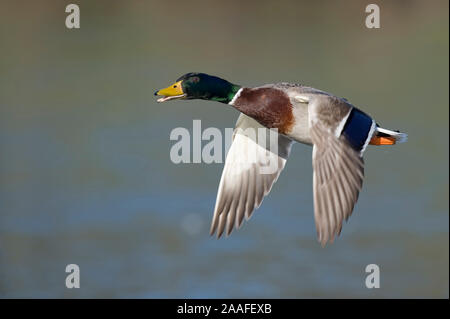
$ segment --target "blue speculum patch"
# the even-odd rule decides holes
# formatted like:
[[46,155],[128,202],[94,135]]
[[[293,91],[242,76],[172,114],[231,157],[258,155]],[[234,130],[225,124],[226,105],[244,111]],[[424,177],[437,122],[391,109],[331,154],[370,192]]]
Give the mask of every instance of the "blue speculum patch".
[[372,125],[372,118],[358,109],[353,108],[349,116],[342,132],[343,135],[347,138],[348,142],[352,145],[355,150],[360,151],[363,147],[368,137],[369,132]]

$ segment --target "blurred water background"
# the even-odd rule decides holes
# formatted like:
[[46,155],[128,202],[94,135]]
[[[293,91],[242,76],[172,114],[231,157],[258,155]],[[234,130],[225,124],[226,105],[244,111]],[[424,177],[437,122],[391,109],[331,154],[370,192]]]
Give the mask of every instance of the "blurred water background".
[[[449,89],[449,38],[448,1],[376,1],[381,9],[381,29],[365,28],[365,1],[216,1],[76,1],[81,10],[81,29],[71,31],[65,27],[65,1],[0,1],[0,297],[66,298],[239,297],[333,298],[340,297],[441,297],[449,297]],[[409,142],[393,147],[370,147],[365,154],[366,172],[364,187],[353,214],[337,241],[323,249],[317,241],[313,215],[311,147],[296,144],[282,176],[251,220],[227,239],[216,240],[208,235],[222,164],[173,164],[169,157],[171,130],[177,127],[191,128],[193,119],[202,119],[202,127],[232,128],[239,114],[231,107],[207,101],[191,101],[157,104],[152,93],[189,71],[207,72],[249,87],[281,81],[307,84],[343,96],[375,118],[383,126],[409,133]],[[376,263],[381,269],[381,289],[365,288],[365,265]],[[81,289],[65,288],[66,264],[79,264],[81,272]]]

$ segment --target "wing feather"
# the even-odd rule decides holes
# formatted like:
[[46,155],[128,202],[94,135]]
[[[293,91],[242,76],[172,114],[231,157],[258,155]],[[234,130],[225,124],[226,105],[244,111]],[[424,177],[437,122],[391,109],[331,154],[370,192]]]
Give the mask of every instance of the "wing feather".
[[[309,102],[309,116],[310,132],[313,143],[313,171],[314,211],[318,239],[323,246],[329,241],[333,242],[336,236],[340,234],[343,221],[348,219],[358,198],[362,185],[364,174],[364,163],[360,153],[352,148],[343,135],[336,137],[333,133],[335,127],[330,127],[330,123],[336,122],[338,124],[344,111],[335,111],[339,107],[345,107],[345,105],[335,105],[332,100],[323,97]],[[321,114],[327,114],[329,118],[321,118]]]
[[[212,236],[215,232],[219,238],[225,231],[228,236],[233,229],[241,226],[244,219],[249,220],[254,210],[260,206],[264,198],[270,191],[284,167],[289,154],[292,142],[288,137],[271,132],[276,135],[278,144],[278,153],[274,153],[270,148],[270,141],[261,142],[258,129],[266,130],[265,138],[270,137],[269,130],[242,113],[237,122],[233,137],[233,142],[228,152],[219,187],[210,232]],[[271,163],[276,163],[276,170],[265,174],[263,167]],[[247,129],[253,129],[253,134]]]

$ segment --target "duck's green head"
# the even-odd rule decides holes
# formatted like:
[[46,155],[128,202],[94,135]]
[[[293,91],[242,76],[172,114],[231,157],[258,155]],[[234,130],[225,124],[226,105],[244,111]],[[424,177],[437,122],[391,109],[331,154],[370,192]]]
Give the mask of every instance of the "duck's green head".
[[225,103],[229,103],[240,88],[240,86],[231,83],[223,79],[203,73],[187,73],[176,80],[175,83],[166,88],[156,91],[155,95],[164,96],[156,101],[163,102],[176,99],[198,99],[211,100]]

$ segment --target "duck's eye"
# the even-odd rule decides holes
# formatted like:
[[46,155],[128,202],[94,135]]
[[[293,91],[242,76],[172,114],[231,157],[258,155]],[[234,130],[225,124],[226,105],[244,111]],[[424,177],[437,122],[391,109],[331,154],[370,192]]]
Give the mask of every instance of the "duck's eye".
[[173,88],[177,88],[177,85],[174,85]]

